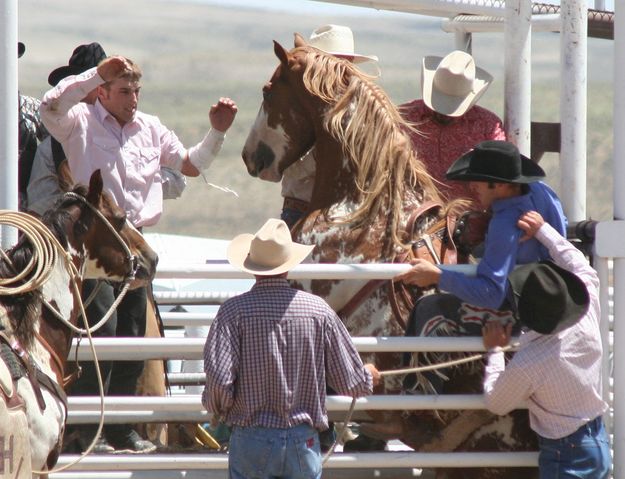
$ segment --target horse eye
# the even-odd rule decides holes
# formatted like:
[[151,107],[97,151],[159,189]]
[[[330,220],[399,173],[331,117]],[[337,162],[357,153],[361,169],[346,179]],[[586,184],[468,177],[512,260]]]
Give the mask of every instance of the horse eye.
[[122,214],[124,215],[120,215],[115,218],[115,229],[119,231],[123,228],[126,223],[127,219],[127,214]]

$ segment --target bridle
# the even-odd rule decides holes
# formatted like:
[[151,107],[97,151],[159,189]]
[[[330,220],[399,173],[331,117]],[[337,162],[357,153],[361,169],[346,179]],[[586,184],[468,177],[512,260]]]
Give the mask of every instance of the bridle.
[[[128,246],[116,229],[112,226],[109,220],[94,206],[82,196],[73,192],[66,192],[62,198],[71,198],[76,200],[89,207],[92,212],[96,215],[114,236],[125,252],[128,266],[128,270],[123,279],[124,285],[120,293],[105,315],[94,325],[88,328],[91,333],[97,331],[109,318],[125,295],[131,283],[136,277],[136,273],[138,269],[138,260],[137,256],[133,254]],[[60,321],[67,327],[75,333],[82,335],[86,334],[87,330],[76,326],[62,316],[62,314],[46,301],[44,299],[44,303],[49,311]],[[93,298],[93,293],[84,303],[88,305]],[[71,280],[76,280],[74,276]]]

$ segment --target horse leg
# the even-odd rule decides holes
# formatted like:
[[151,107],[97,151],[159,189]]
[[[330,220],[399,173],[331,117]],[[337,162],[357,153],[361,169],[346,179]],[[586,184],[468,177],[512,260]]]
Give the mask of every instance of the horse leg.
[[[137,382],[137,388],[136,392],[137,396],[166,396],[165,371],[163,360],[148,360],[145,364],[143,371]],[[136,429],[140,435],[155,443],[163,445],[167,445],[167,424],[161,423],[155,423],[153,424],[137,424]],[[146,311],[146,328],[145,337],[154,337],[158,338],[162,337],[161,330],[152,292],[150,287],[148,291],[148,299]]]

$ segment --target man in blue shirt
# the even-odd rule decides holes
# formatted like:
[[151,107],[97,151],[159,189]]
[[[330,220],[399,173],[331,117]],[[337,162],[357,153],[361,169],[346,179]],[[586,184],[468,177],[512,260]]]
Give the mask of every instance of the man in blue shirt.
[[472,277],[453,271],[443,271],[433,264],[424,260],[414,260],[412,269],[394,278],[421,287],[436,285],[442,290],[454,294],[464,301],[476,306],[497,309],[503,305],[507,292],[507,277],[516,264],[523,264],[548,259],[548,250],[534,238],[525,240],[517,224],[519,217],[527,211],[538,211],[561,235],[566,236],[566,221],[560,201],[552,189],[540,180],[546,175],[540,166],[521,154],[514,144],[504,141],[486,141],[480,143],[453,163],[446,175],[448,180],[467,181],[471,190],[478,196],[484,208],[491,210],[492,214],[485,241],[483,257],[478,266],[476,276]]
[[[397,276],[394,280],[424,288],[435,286],[444,293],[424,296],[417,301],[410,315],[406,332],[407,336],[481,336],[482,321],[497,319],[502,322],[513,321],[508,305],[509,286],[506,279],[516,265],[550,259],[548,250],[534,238],[525,238],[517,225],[519,218],[528,211],[537,211],[561,235],[566,236],[566,221],[560,201],[552,189],[540,180],[546,175],[540,166],[520,153],[516,146],[506,141],[483,141],[453,163],[445,175],[448,180],[469,182],[469,187],[485,208],[492,213],[484,244],[484,252],[475,276],[468,276],[460,272],[444,270],[426,260],[415,259],[411,269]],[[417,376],[412,374],[406,376],[403,384],[406,391],[415,391],[445,393],[447,385],[453,390],[454,371],[442,370]],[[401,437],[404,425],[390,422],[383,425],[374,424],[361,427],[361,431],[378,439]],[[451,358],[439,353],[405,354],[405,362],[413,365],[440,362]]]

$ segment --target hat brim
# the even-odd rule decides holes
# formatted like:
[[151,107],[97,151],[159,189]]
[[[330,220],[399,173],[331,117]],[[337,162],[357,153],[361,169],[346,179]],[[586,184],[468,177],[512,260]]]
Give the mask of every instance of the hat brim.
[[493,80],[493,76],[481,68],[476,66],[476,76],[474,82],[473,90],[464,96],[458,96],[448,95],[433,89],[433,81],[436,70],[443,58],[435,56],[427,56],[423,58],[422,67],[422,99],[427,107],[441,114],[452,117],[462,116],[467,111],[479,100]]
[[79,67],[70,65],[66,65],[57,68],[50,73],[48,79],[48,83],[52,86],[56,86],[60,81],[69,76],[73,75],[77,75],[83,73],[86,69]]
[[471,172],[471,159],[475,150],[471,150],[453,163],[448,170],[446,174],[446,179],[454,181],[475,181],[488,182],[511,183],[529,184],[541,180],[546,176],[544,171],[538,164],[527,157],[521,154],[521,175],[515,178],[504,178],[489,174]]
[[313,47],[320,51],[341,58],[346,58],[351,60],[354,64],[358,64],[368,62],[378,62],[378,57],[374,55],[365,55],[357,54],[353,53],[353,54],[342,52],[335,52],[327,51],[317,47]]
[[[522,293],[524,284],[529,276],[537,265],[546,265],[551,268],[562,278],[566,285],[568,290],[568,299],[566,305],[566,313],[562,319],[557,323],[553,329],[540,331],[534,325],[533,329],[542,334],[556,334],[568,328],[579,321],[583,315],[587,312],[590,300],[588,291],[584,283],[578,276],[571,272],[548,260],[544,260],[537,263],[528,264],[517,267],[509,276],[508,280],[513,291]],[[519,303],[520,297],[513,293],[513,298],[517,311],[519,311]],[[520,322],[527,326],[527,318],[524,318],[521,310],[519,316]]]
[[227,249],[226,256],[229,263],[234,267],[242,271],[255,275],[267,276],[285,273],[302,262],[314,249],[314,245],[303,245],[296,243],[292,243],[289,257],[281,264],[277,266],[268,266],[259,264],[252,261],[249,257],[250,246],[255,235],[246,233],[236,236],[230,243]]

